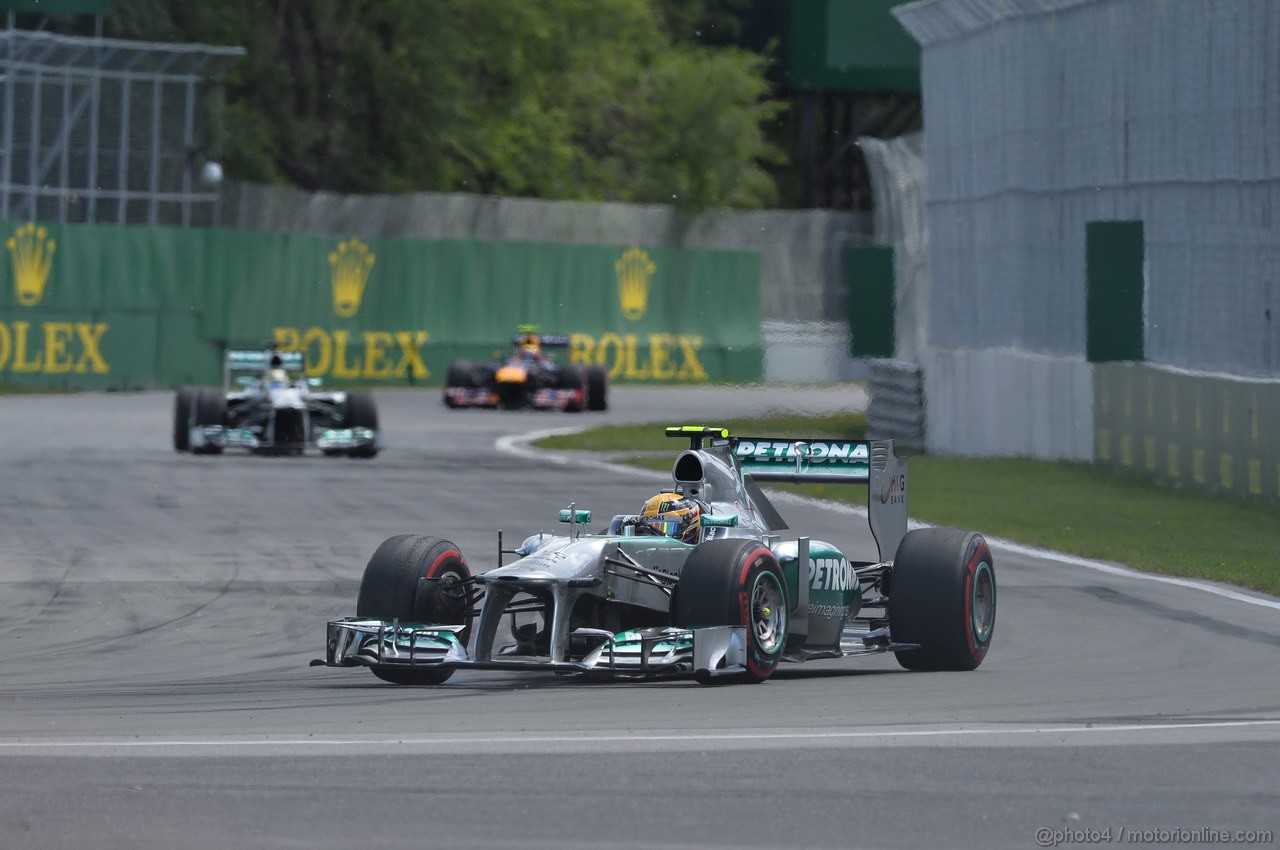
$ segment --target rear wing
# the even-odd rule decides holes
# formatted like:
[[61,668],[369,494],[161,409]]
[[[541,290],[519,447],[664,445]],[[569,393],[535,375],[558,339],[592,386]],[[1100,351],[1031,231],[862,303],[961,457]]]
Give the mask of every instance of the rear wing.
[[304,355],[303,351],[289,350],[256,349],[252,350],[227,350],[224,362],[224,384],[229,386],[234,372],[253,372],[261,374],[266,372],[273,356],[279,356],[283,368],[292,372],[302,374],[305,370]]
[[730,441],[732,452],[743,472],[749,473],[758,481],[775,481],[797,483],[860,483],[870,481],[871,442],[821,439],[791,439],[760,437],[732,437]]
[[675,426],[665,429],[668,437],[689,437],[691,450],[700,450],[705,440],[712,446],[726,446],[745,482],[767,482],[845,484],[866,483],[868,492],[868,520],[879,549],[881,562],[892,559],[907,529],[907,462],[897,456],[892,440],[857,441],[820,438],[804,439],[769,437],[730,436],[727,428],[698,426]]
[[294,371],[302,371],[304,367],[304,356],[302,351],[242,350],[227,350],[224,367],[229,371],[265,371],[273,355],[280,357],[282,367]]
[[[538,334],[539,344],[545,348],[565,348],[569,347],[570,341],[568,335],[548,335]],[[523,341],[527,334],[523,333],[517,333],[512,338],[512,345],[518,345]]]

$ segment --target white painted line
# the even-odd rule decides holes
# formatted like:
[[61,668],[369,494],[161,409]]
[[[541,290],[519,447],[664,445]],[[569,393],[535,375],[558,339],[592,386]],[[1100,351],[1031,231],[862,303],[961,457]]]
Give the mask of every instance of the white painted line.
[[[997,537],[987,536],[988,541],[999,548],[1021,555],[1079,567],[1130,579],[1148,581],[1206,593],[1251,605],[1280,611],[1280,600],[1194,580],[1144,572],[1126,567],[1018,543]],[[587,429],[583,426],[503,436],[495,444],[497,450],[523,458],[565,465],[575,465],[625,474],[667,478],[665,473],[561,453],[536,450],[529,447],[528,443],[550,436],[579,433]],[[782,491],[770,490],[770,499],[813,506],[866,518],[866,509],[859,506],[816,499]],[[912,528],[923,528],[929,525],[912,520],[908,525]]]
[[1158,724],[1131,724],[1044,726],[1001,728],[958,727],[931,729],[861,731],[823,730],[800,732],[733,732],[680,734],[631,732],[626,734],[538,735],[488,735],[476,737],[404,737],[392,735],[382,738],[295,739],[189,740],[96,740],[41,742],[0,742],[0,750],[91,748],[250,747],[326,747],[394,745],[419,745],[442,746],[462,744],[628,743],[821,740],[844,739],[900,739],[954,737],[985,737],[1075,735],[1272,727],[1280,726],[1280,719],[1216,721]]

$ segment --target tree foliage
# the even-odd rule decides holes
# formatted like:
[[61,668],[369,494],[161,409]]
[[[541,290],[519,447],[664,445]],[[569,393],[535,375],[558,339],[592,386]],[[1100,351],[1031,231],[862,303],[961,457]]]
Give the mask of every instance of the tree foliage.
[[739,0],[220,0],[114,0],[107,31],[114,37],[243,45],[249,52],[228,75],[219,152],[231,177],[346,192],[459,191],[540,198],[675,203],[689,207],[756,207],[775,201],[774,183],[765,168],[782,160],[762,129],[784,107],[769,99],[765,57],[733,47],[706,47],[695,38],[703,24],[728,28]]

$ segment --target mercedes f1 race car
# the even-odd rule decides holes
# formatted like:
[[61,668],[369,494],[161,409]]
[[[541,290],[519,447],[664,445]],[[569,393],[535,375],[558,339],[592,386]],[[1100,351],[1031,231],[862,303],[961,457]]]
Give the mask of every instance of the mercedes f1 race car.
[[[497,565],[474,575],[457,546],[443,538],[411,534],[389,538],[376,551],[364,570],[354,616],[328,622],[326,656],[312,665],[368,668],[380,679],[402,685],[443,684],[457,669],[538,670],[606,678],[690,674],[699,681],[764,682],[780,664],[890,652],[910,670],[975,670],[991,645],[996,611],[996,582],[990,546],[979,533],[939,527],[907,531],[907,467],[890,442],[731,437],[726,429],[685,426],[666,429],[670,436],[688,438],[691,444],[674,459],[672,492],[654,497],[659,507],[695,503],[698,523],[688,524],[693,510],[676,511],[688,533],[673,538],[672,511],[614,516],[605,528],[590,533],[591,511],[572,504],[558,513],[568,533],[531,535],[514,549],[504,549],[499,531]],[[759,486],[760,482],[864,483],[869,489],[868,520],[879,550],[875,559],[851,559],[830,542],[782,534],[788,527]],[[503,565],[507,553],[519,558]]]
[[494,362],[478,363],[461,360],[451,362],[447,375],[443,401],[450,408],[477,407],[513,409],[530,408],[563,410],[567,412],[602,411],[607,408],[607,372],[603,367],[556,363],[544,351],[549,348],[568,348],[568,336],[540,335],[533,326],[522,326],[513,338],[511,354],[504,358],[496,356]]
[[221,454],[226,448],[242,448],[258,454],[295,455],[316,449],[326,455],[371,458],[378,454],[380,443],[377,412],[373,396],[369,392],[318,391],[319,379],[305,377],[303,352],[268,350],[229,350],[225,356],[223,389],[184,386],[175,393],[173,443],[176,451],[198,454]]

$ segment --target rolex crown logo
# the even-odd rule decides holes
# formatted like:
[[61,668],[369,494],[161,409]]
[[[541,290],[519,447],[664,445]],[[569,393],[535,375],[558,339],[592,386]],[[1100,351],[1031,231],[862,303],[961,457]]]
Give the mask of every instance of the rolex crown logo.
[[657,268],[646,252],[638,247],[627,249],[615,263],[615,267],[621,307],[624,317],[633,321],[640,319],[646,312],[651,279]]
[[359,310],[364,288],[376,259],[366,244],[355,238],[339,243],[337,249],[328,255],[328,261],[332,268],[332,278],[333,300],[335,312],[341,317],[351,317]]
[[30,222],[17,228],[6,244],[10,254],[15,281],[18,302],[24,306],[33,306],[40,301],[51,270],[53,255],[56,249],[56,241],[49,237],[46,228]]

